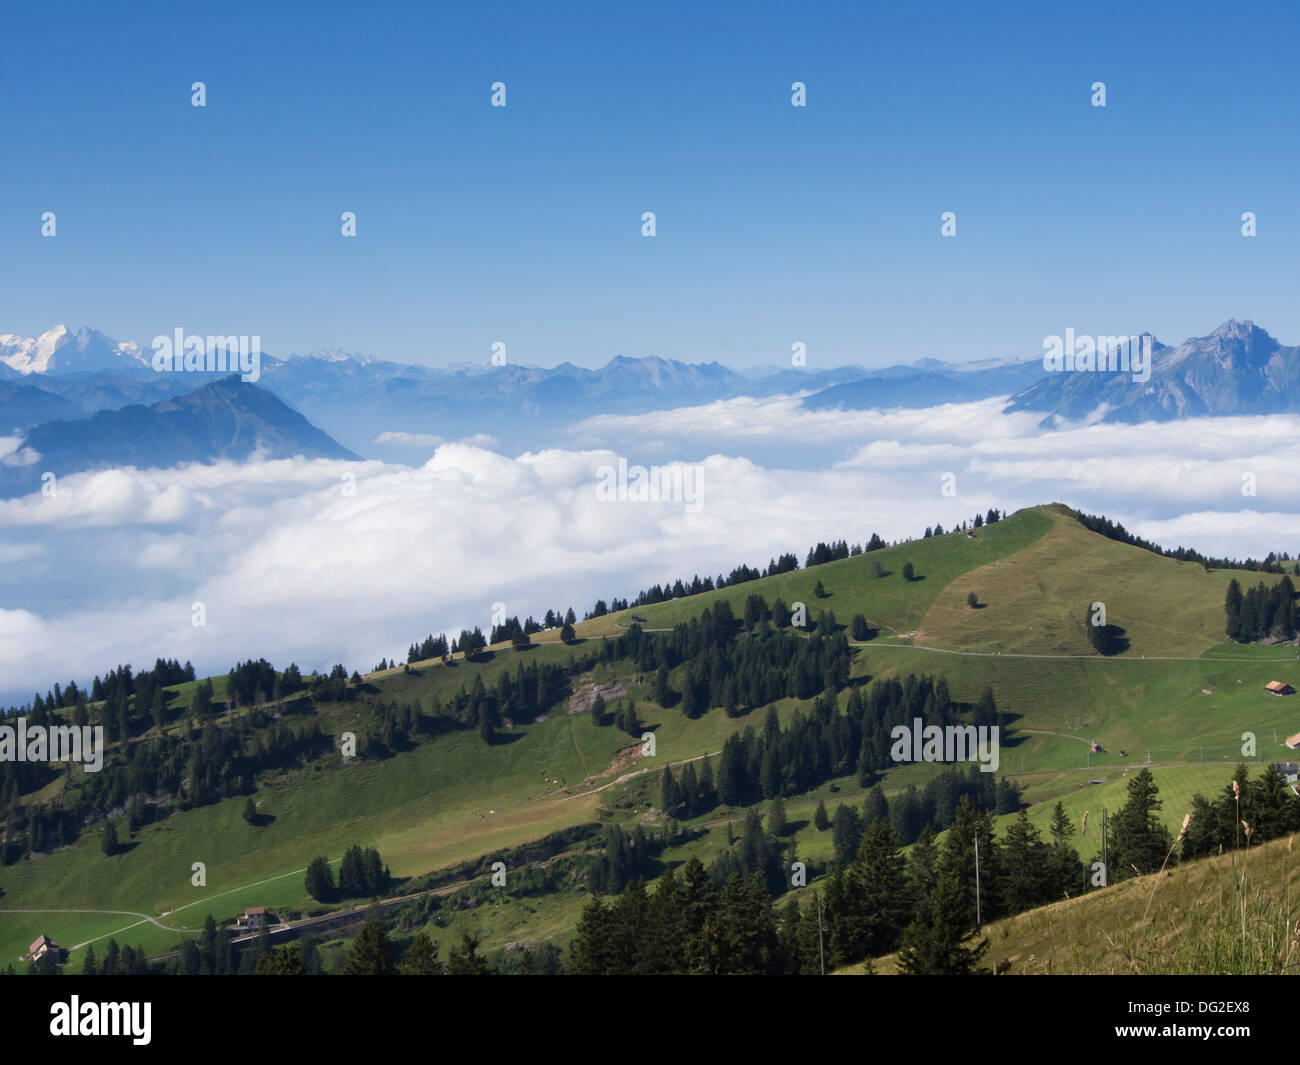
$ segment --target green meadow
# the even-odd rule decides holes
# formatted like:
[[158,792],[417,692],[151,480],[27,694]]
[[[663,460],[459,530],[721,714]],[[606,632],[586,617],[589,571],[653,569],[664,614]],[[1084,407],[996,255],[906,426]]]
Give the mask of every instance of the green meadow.
[[[1166,821],[1176,829],[1196,792],[1210,796],[1225,785],[1238,761],[1300,760],[1280,742],[1300,729],[1300,700],[1266,695],[1262,686],[1275,678],[1300,686],[1296,645],[1242,646],[1225,642],[1222,598],[1233,576],[1247,584],[1277,579],[1260,573],[1205,570],[1102,538],[1081,527],[1064,506],[1052,505],[1018,513],[968,536],[954,532],[728,588],[580,622],[573,648],[546,632],[521,652],[499,645],[477,661],[430,662],[368,675],[364,686],[388,700],[430,707],[481,680],[488,689],[522,662],[567,662],[643,616],[647,628],[668,628],[724,598],[739,617],[750,594],[833,612],[842,626],[861,612],[880,635],[856,647],[852,673],[857,684],[915,673],[945,675],[954,699],[973,703],[990,686],[1006,721],[999,771],[1016,776],[1035,825],[1044,830],[1059,799],[1075,824],[1089,811],[1089,835],[1074,842],[1086,858],[1103,809],[1123,805],[1126,774],[1149,761],[1157,777]],[[765,708],[731,720],[717,707],[694,721],[652,702],[652,683],[637,683],[626,666],[600,664],[574,686],[626,678],[642,724],[655,738],[655,756],[644,756],[639,738],[557,707],[546,719],[516,727],[490,748],[471,729],[426,740],[386,758],[344,765],[337,754],[256,781],[261,826],[244,823],[242,798],[190,809],[139,829],[113,858],[103,854],[94,830],[69,847],[0,869],[0,966],[17,959],[40,932],[69,947],[108,935],[161,953],[212,914],[224,920],[255,904],[291,913],[316,907],[304,890],[303,869],[318,854],[336,861],[354,843],[377,848],[395,877],[412,877],[506,849],[600,817],[624,824],[659,824],[659,778],[664,765],[718,752],[732,731],[762,726]],[[439,908],[429,932],[447,948],[465,931],[482,937],[489,953],[519,942],[568,941],[586,894],[576,883],[550,896],[502,897],[475,908]],[[817,801],[862,803],[857,781],[839,778],[785,802],[798,855],[821,863],[832,859],[831,835],[811,826]],[[745,810],[720,807],[687,824],[698,836],[663,855],[673,865],[697,855],[707,863],[738,836]],[[293,721],[315,712],[325,733],[336,735],[363,721],[356,703],[324,704],[312,712],[297,698],[266,708]],[[1093,602],[1105,603],[1108,622],[1124,629],[1128,650],[1107,659],[1091,652],[1083,623]],[[888,795],[926,780],[938,767],[921,765],[890,769],[883,786]],[[192,683],[169,689],[173,732],[186,728]],[[128,914],[14,913],[21,910],[123,910],[158,917],[165,930]],[[805,703],[784,698],[775,704],[783,722]],[[206,885],[192,884],[194,862],[205,865]],[[24,801],[56,796],[60,781]],[[1246,732],[1254,733],[1255,754],[1243,754]],[[918,580],[903,580],[903,563],[912,562]],[[224,697],[225,676],[217,676],[216,697]]]

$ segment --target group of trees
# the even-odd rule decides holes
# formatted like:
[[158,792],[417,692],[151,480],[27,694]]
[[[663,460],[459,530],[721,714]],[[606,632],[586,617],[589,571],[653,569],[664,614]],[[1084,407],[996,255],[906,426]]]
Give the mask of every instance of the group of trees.
[[1199,563],[1206,569],[1242,569],[1273,573],[1283,573],[1285,568],[1290,568],[1293,574],[1300,576],[1300,562],[1294,562],[1287,552],[1270,552],[1262,562],[1249,558],[1242,560],[1208,557],[1193,549],[1180,546],[1173,549],[1166,549],[1155,543],[1132,534],[1122,525],[1104,517],[1075,512],[1076,519],[1089,530],[1117,541],[1141,548],[1156,554],[1182,561],[1193,561]]
[[[999,717],[992,691],[987,688],[974,707],[953,701],[945,679],[912,676],[875,682],[867,693],[853,687],[842,710],[836,697],[827,691],[817,698],[807,714],[798,708],[783,728],[774,706],[768,709],[761,732],[752,725],[727,737],[715,768],[711,759],[703,759],[699,769],[690,761],[676,772],[665,767],[660,786],[662,809],[671,816],[693,818],[717,803],[746,806],[762,799],[797,795],[834,777],[855,774],[864,788],[893,763],[891,732],[896,725],[912,725],[919,716],[927,725],[957,725],[969,716],[977,726],[997,724]],[[950,824],[958,801],[968,795],[984,809],[1013,813],[1020,805],[1018,788],[1004,777],[997,780],[972,763],[966,770],[952,769],[936,776],[920,791],[913,785],[890,805],[876,788],[868,799],[878,805],[867,811],[859,832],[875,817],[889,817],[906,844],[915,841],[925,823]]]
[[954,764],[933,777],[920,790],[913,784],[891,800],[886,798],[880,785],[873,786],[865,796],[860,812],[850,803],[840,802],[833,818],[829,817],[822,801],[814,814],[814,826],[820,830],[832,829],[835,854],[842,861],[851,860],[867,830],[877,821],[886,819],[903,846],[917,842],[927,827],[940,832],[953,824],[962,800],[969,800],[977,810],[1000,815],[1018,812],[1021,807],[1021,794],[1017,784],[1005,776],[984,773],[972,763],[964,770]]
[[[979,915],[980,923],[1085,890],[1084,868],[1070,840],[1074,829],[1058,803],[1049,843],[1045,842],[1023,813],[998,840],[993,835],[991,818],[964,798],[943,847],[937,846],[933,829],[927,828],[907,858],[887,819],[874,820],[851,860],[839,864],[819,891],[790,890],[784,881],[789,869],[779,871],[789,900],[777,910],[771,885],[762,868],[742,869],[763,862],[763,857],[744,858],[746,843],[727,852],[736,867],[729,870],[721,861],[710,871],[695,857],[679,871],[667,870],[651,893],[634,878],[615,899],[593,898],[582,911],[566,971],[591,975],[700,973],[719,974],[812,974],[899,949],[904,972],[974,972],[984,948],[967,944],[976,927],[975,840],[979,835]],[[760,851],[766,837],[746,824],[750,850]]]
[[[439,944],[422,931],[413,936],[399,962],[395,945],[389,940],[382,919],[372,918],[364,923],[352,942],[340,971],[342,975],[491,975],[495,970],[478,952],[479,940],[468,933],[463,933],[460,943],[451,951],[446,962],[439,961]],[[558,952],[547,943],[536,951],[525,950],[512,971],[527,974],[550,974],[558,971]],[[294,962],[290,955],[285,964],[291,966]]]
[[[799,566],[798,557],[793,553],[787,553],[771,560],[767,566],[760,569],[743,563],[735,567],[728,576],[701,577],[697,574],[690,580],[678,579],[670,584],[657,584],[640,592],[630,600],[614,598],[608,603],[601,598],[587,615],[588,619],[616,610],[668,601],[797,570]],[[889,544],[873,531],[866,542],[851,545],[845,540],[819,542],[807,551],[805,569],[886,548]],[[991,508],[986,515],[975,515],[971,526],[976,528],[999,521],[1004,515]],[[942,528],[925,530],[925,537],[942,533]],[[968,528],[964,521],[960,528]]]
[[308,894],[322,903],[358,898],[379,898],[387,892],[391,883],[391,876],[375,848],[362,849],[358,844],[347,848],[340,868],[337,886],[329,859],[323,856],[313,859],[308,865],[305,884]]
[[1282,772],[1275,763],[1264,767],[1254,781],[1249,780],[1246,765],[1238,765],[1234,777],[1212,802],[1199,794],[1193,796],[1191,818],[1180,852],[1184,860],[1202,857],[1279,837],[1300,829],[1300,802],[1288,786]]
[[1110,623],[1100,624],[1101,615],[1093,612],[1094,604],[1090,604],[1085,613],[1085,630],[1089,643],[1095,651],[1104,656],[1111,656],[1128,649],[1130,643],[1121,627]]
[[587,868],[587,885],[594,894],[619,894],[631,879],[648,879],[651,874],[653,858],[664,848],[666,837],[648,834],[639,823],[629,835],[620,825],[605,825],[601,851]]
[[978,529],[987,525],[991,525],[1001,520],[1003,515],[995,509],[990,508],[984,516],[976,512],[968,527],[967,521],[963,520],[960,525],[953,525],[950,530],[945,530],[942,525],[937,523],[932,527],[926,527],[922,538],[929,538],[933,536],[941,536],[948,532],[968,531],[967,529]]
[[132,832],[156,815],[162,800],[184,809],[250,793],[258,773],[298,764],[332,750],[332,741],[322,734],[318,720],[293,725],[274,719],[262,709],[220,725],[210,721],[197,732],[156,735],[120,748],[115,758],[106,758],[101,772],[78,775],[75,786],[62,791],[57,805],[24,805],[21,793],[40,783],[28,771],[29,762],[0,761],[0,822],[6,829],[6,843],[0,847],[0,861],[9,864],[29,852],[42,853],[75,841],[88,825],[96,824],[103,833],[102,821],[113,808],[127,808],[127,829]]
[[1262,582],[1243,593],[1240,585],[1235,578],[1230,582],[1225,599],[1226,631],[1229,638],[1242,643],[1252,642],[1272,637],[1288,640],[1295,638],[1297,630],[1295,587],[1289,575],[1271,585]]
[[408,651],[407,660],[408,664],[435,658],[442,658],[449,653],[449,643],[444,633],[436,637],[430,634],[422,641],[413,642]]
[[450,704],[450,716],[477,728],[486,743],[493,742],[498,728],[507,723],[525,723],[546,712],[566,696],[571,686],[570,677],[574,667],[549,662],[524,664],[521,660],[513,673],[503,670],[499,675],[496,684],[490,689],[484,684],[481,673],[476,673],[470,686],[461,688]]
[[[1022,810],[999,837],[993,831],[993,810],[980,810],[970,794],[961,794],[942,846],[933,822],[925,824],[906,858],[882,796],[869,797],[864,830],[837,844],[838,861],[820,890],[801,904],[798,890],[778,913],[773,902],[789,890],[787,855],[777,838],[786,821],[779,797],[772,806],[767,834],[758,827],[758,813],[749,811],[744,839],[708,869],[694,857],[678,875],[669,869],[651,894],[634,878],[615,900],[593,899],[584,910],[572,948],[568,971],[583,973],[813,973],[897,950],[904,973],[974,972],[984,948],[969,941],[976,925],[1085,891],[1092,885],[1073,841],[1077,829],[1057,802],[1046,839]],[[1212,851],[1249,810],[1258,839],[1283,834],[1300,824],[1300,803],[1288,792],[1275,766],[1249,786],[1242,766],[1235,793],[1231,785],[1213,806],[1198,798],[1184,849],[1184,858]],[[1107,844],[1110,882],[1158,871],[1172,860],[1173,836],[1158,818],[1158,790],[1149,769],[1130,778],[1126,803],[1110,820]],[[666,776],[664,787],[681,786],[677,778]],[[949,771],[955,786],[963,774]],[[837,810],[837,827],[848,822]]]

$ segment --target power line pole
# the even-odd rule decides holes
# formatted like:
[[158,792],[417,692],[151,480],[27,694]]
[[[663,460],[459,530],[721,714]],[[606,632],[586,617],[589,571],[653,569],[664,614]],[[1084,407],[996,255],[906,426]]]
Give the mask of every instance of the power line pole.
[[978,846],[978,825],[975,831],[974,840],[975,862],[976,891],[977,921],[976,932],[978,932],[982,924],[981,919],[980,894],[979,853]]
[[822,915],[822,903],[820,894],[817,895],[818,907],[819,941],[820,971],[821,975],[825,976],[824,951]]
[[1102,865],[1107,885],[1110,879],[1108,862],[1107,831],[1107,812],[1106,808],[1102,808]]

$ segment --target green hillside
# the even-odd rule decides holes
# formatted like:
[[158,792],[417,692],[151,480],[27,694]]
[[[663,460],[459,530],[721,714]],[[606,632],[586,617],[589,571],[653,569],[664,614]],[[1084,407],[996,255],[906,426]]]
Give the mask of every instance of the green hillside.
[[[1177,824],[1193,793],[1217,793],[1238,761],[1271,761],[1290,754],[1279,740],[1300,730],[1300,703],[1263,692],[1270,679],[1300,684],[1296,645],[1244,646],[1225,642],[1223,600],[1229,580],[1275,582],[1280,576],[1236,570],[1209,571],[1090,533],[1064,506],[1052,505],[1023,511],[976,530],[930,537],[678,600],[642,606],[578,623],[573,647],[546,631],[521,651],[502,644],[471,661],[458,657],[370,674],[341,703],[295,697],[261,707],[271,727],[316,721],[328,737],[373,726],[376,705],[395,704],[433,713],[480,683],[490,693],[525,665],[565,666],[640,624],[646,630],[668,630],[726,602],[739,619],[750,596],[807,605],[810,627],[828,610],[842,628],[860,612],[878,634],[852,646],[851,683],[834,697],[843,712],[852,688],[913,674],[945,677],[952,699],[969,708],[990,688],[1003,722],[1000,774],[1017,780],[1034,823],[1043,828],[1058,798],[1076,822],[1083,812],[1122,804],[1125,774],[1149,760],[1168,799],[1163,816]],[[589,822],[662,828],[658,781],[665,765],[717,754],[734,732],[763,728],[766,706],[746,707],[734,718],[715,705],[695,718],[655,701],[655,678],[627,659],[599,660],[572,680],[573,693],[614,684],[610,704],[633,704],[641,727],[631,734],[560,701],[534,721],[516,723],[488,746],[471,727],[413,739],[381,756],[345,764],[337,751],[258,775],[253,794],[263,821],[246,824],[241,797],[178,810],[128,836],[121,806],[112,813],[128,846],[106,857],[95,825],[72,844],[0,867],[0,967],[17,958],[41,931],[70,947],[111,935],[161,953],[211,913],[224,920],[255,904],[301,913],[320,908],[304,889],[303,869],[318,854],[337,862],[351,844],[376,848],[399,881],[412,879]],[[553,890],[440,913],[430,926],[479,934],[489,954],[522,939],[568,941],[588,892],[576,873]],[[862,804],[864,789],[853,774],[831,778],[786,801],[796,853],[824,870],[835,856],[829,835],[811,824],[817,802]],[[724,804],[681,822],[686,835],[660,856],[665,867],[724,854],[747,810]],[[1105,602],[1108,622],[1123,629],[1128,649],[1105,658],[1089,647],[1083,620],[1092,602]],[[880,784],[888,796],[930,779],[937,766],[889,767]],[[168,688],[172,738],[190,735],[188,708],[194,682]],[[786,697],[773,701],[782,724],[808,718],[815,699]],[[22,797],[24,806],[58,802],[71,778],[61,777]],[[668,674],[672,691],[681,692],[688,669],[679,665]],[[206,863],[206,887],[190,884],[194,862]],[[1244,731],[1257,736],[1256,756],[1242,756]],[[654,756],[643,754],[640,735],[654,733]],[[225,697],[225,676],[213,678],[217,699]],[[6,833],[17,832],[20,816],[11,811]],[[151,728],[130,743],[148,743],[158,732]],[[217,725],[254,713],[243,707]],[[583,862],[600,849],[578,847]]]

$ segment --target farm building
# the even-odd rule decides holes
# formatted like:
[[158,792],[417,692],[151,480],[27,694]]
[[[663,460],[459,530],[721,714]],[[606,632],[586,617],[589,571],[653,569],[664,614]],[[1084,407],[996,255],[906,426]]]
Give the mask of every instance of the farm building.
[[1265,685],[1265,690],[1271,694],[1279,696],[1291,695],[1295,693],[1295,688],[1285,682],[1277,681],[1272,681]]
[[246,910],[243,916],[237,918],[233,927],[237,931],[257,931],[268,921],[268,915],[265,907],[251,907]]
[[27,959],[35,963],[48,953],[52,955],[55,962],[60,964],[66,960],[67,951],[60,947],[42,933],[31,945]]
[[1300,733],[1299,733],[1287,738],[1285,741],[1286,746],[1294,750],[1296,749],[1300,749]]

